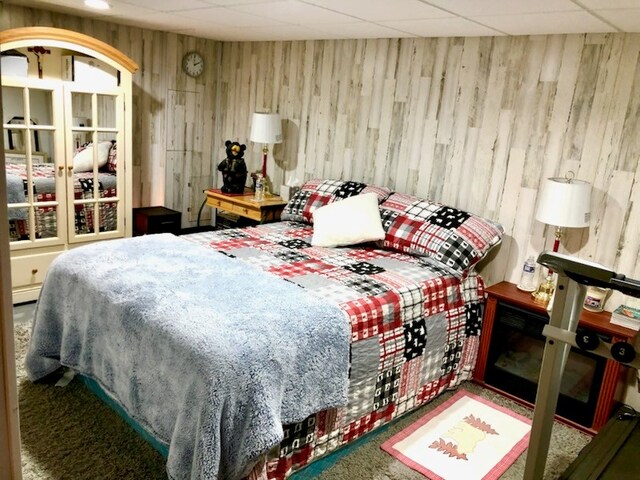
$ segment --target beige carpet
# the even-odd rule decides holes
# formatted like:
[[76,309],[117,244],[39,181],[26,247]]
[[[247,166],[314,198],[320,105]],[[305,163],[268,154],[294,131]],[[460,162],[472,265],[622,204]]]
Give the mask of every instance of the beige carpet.
[[[166,478],[163,458],[143,440],[114,412],[76,381],[63,389],[49,384],[33,384],[26,379],[23,362],[29,337],[28,327],[16,326],[16,344],[23,460],[22,465],[25,480],[153,479]],[[393,424],[383,432],[361,446],[317,478],[324,480],[417,480],[424,478],[381,450],[379,446],[387,439],[451,396],[452,392],[447,392],[426,406]],[[557,423],[555,424],[545,479],[557,478],[591,438],[574,429]],[[463,388],[531,418],[531,411],[505,398],[467,382]],[[521,479],[524,468],[524,453],[501,478],[512,480]],[[303,471],[301,476],[307,478]]]

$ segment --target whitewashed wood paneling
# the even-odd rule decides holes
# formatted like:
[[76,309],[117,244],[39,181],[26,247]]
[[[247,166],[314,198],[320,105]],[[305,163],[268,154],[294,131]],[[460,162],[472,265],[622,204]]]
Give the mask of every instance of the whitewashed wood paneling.
[[[138,63],[139,69],[133,76],[133,206],[162,205],[182,211],[183,226],[193,226],[204,196],[203,191],[218,181],[211,167],[213,147],[214,109],[217,84],[218,42],[175,34],[143,29],[11,5],[3,5],[0,17],[0,29],[28,26],[50,26],[77,31],[97,38],[117,48]],[[181,69],[182,56],[192,49],[202,53],[206,63],[204,74],[196,79],[186,76]],[[202,211],[203,223],[210,221],[211,209],[207,208]],[[176,98],[186,99],[190,101],[180,103]],[[190,158],[186,164],[183,158]],[[174,105],[181,111],[173,110]]]
[[[215,167],[224,157],[224,140],[231,139],[247,144],[246,160],[251,170],[259,170],[261,146],[247,141],[253,111],[279,111],[284,121],[284,143],[271,149],[268,169],[275,188],[287,178],[333,177],[368,181],[436,200],[497,220],[505,226],[506,238],[492,261],[481,270],[490,284],[504,279],[517,282],[525,256],[550,247],[553,231],[533,219],[538,189],[544,178],[572,171],[595,186],[591,228],[568,230],[562,250],[611,266],[619,271],[640,277],[637,211],[640,110],[640,34],[603,34],[503,37],[222,43],[12,6],[3,6],[1,28],[31,25],[50,25],[84,32],[106,41],[129,55],[142,66],[134,78],[134,178],[137,204],[161,203],[182,210],[185,223],[196,218],[203,188],[218,183]],[[204,75],[196,80],[184,76],[179,65],[184,51],[201,50],[208,62]],[[186,103],[180,112],[172,111],[173,95],[193,95],[199,100]],[[609,309],[624,299],[613,297]]]
[[[225,117],[216,129],[215,146],[228,137],[248,143],[248,165],[254,170],[259,168],[259,146],[247,142],[251,111],[278,110],[285,122],[285,139],[268,168],[276,186],[284,178],[296,178],[302,181],[315,177],[344,178],[372,182],[453,205],[502,223],[507,234],[492,262],[482,268],[487,282],[518,281],[525,256],[551,247],[553,229],[537,222],[534,216],[539,186],[547,176],[564,176],[569,169],[594,186],[593,218],[589,229],[568,229],[562,250],[636,276],[640,275],[637,259],[640,246],[637,223],[638,175],[640,104],[640,80],[638,60],[640,34],[591,34],[518,37],[347,40],[331,41],[222,43],[219,106]],[[615,307],[623,298],[613,298],[608,307]]]

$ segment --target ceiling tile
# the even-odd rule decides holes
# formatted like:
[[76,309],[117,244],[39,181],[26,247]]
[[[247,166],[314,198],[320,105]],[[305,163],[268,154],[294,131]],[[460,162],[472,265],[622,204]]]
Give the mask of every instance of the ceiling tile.
[[[301,35],[304,40],[316,32],[329,38],[355,38],[418,35],[422,36],[497,35],[504,33],[519,35],[561,33],[606,32],[619,30],[638,32],[640,23],[636,14],[640,7],[640,0],[296,0],[109,0],[114,8],[107,13],[88,9],[79,0],[0,0],[0,4],[40,9],[153,29],[177,32],[209,38],[219,35],[223,26],[225,34],[237,38],[247,31],[247,39],[254,40],[260,31],[253,31],[253,27],[267,27],[289,23],[296,25],[306,24],[308,28],[297,30],[264,29],[262,33],[281,39],[284,32]],[[168,16],[152,16],[151,11],[176,12]],[[593,9],[593,15],[581,8]],[[209,30],[216,28],[216,33],[210,35]],[[455,14],[466,18],[456,19]],[[371,23],[382,25],[375,28]],[[367,20],[360,23],[356,19]],[[262,40],[270,40],[266,35]]]
[[207,3],[214,6],[235,6],[253,4],[268,3],[272,3],[280,0],[201,0]]
[[426,4],[418,0],[352,0],[348,1],[342,0],[301,0],[307,3],[317,5],[331,10],[348,14],[361,19],[372,21],[386,21],[415,19],[452,17],[452,15],[438,8]]
[[429,4],[440,7],[449,11],[465,17],[471,17],[483,15],[506,15],[528,13],[568,11],[575,11],[582,10],[580,6],[570,0],[465,0],[424,0]]
[[269,38],[269,41],[278,41],[293,38],[300,40],[307,40],[322,39],[326,36],[322,33],[311,28],[297,25],[281,25],[277,26],[253,27],[250,29],[241,30],[225,27],[216,27],[214,36],[216,40],[229,41],[266,41],[265,38]]
[[171,11],[184,10],[198,8],[206,8],[212,5],[202,0],[178,0],[180,1],[172,0],[120,0],[117,2],[109,0],[109,4],[123,4],[131,6],[147,8],[148,9],[158,11]]
[[280,21],[286,23],[301,25],[306,25],[320,23],[344,23],[353,22],[354,18],[322,8],[293,0],[285,0],[272,3],[231,7],[235,11],[240,11]]
[[275,25],[282,25],[283,22],[263,17],[258,16],[224,7],[210,7],[212,8],[202,9],[187,10],[176,12],[173,14],[189,18],[196,19],[205,22],[209,22],[220,25],[229,25],[231,22],[236,29],[240,29],[244,27],[264,26]]
[[154,30],[160,30],[173,32],[187,28],[191,19],[176,16],[176,15],[164,12],[153,12],[138,18],[123,16],[118,16],[110,17],[108,21],[114,21],[123,24],[143,28],[148,28]]
[[367,22],[357,22],[348,24],[328,24],[316,25],[313,27],[327,35],[325,38],[340,39],[375,38],[391,38],[412,37],[416,35],[383,26]]
[[93,13],[98,11],[85,7],[83,3],[78,0],[6,0],[4,3],[27,7],[43,9],[58,12],[62,12],[66,13],[73,12],[77,15],[89,16],[88,13]]
[[640,8],[636,8],[634,9],[625,9],[603,10],[597,10],[596,13],[609,22],[614,25],[622,31],[629,32],[640,32]]
[[132,5],[122,1],[110,0],[111,9],[107,10],[100,10],[88,9],[89,12],[103,16],[114,17],[143,18],[147,15],[157,13],[157,10],[136,5]]
[[508,15],[492,16],[480,16],[473,18],[478,22],[512,35],[549,34],[566,33],[591,33],[616,31],[611,26],[585,11],[576,12],[561,12],[541,14]]
[[457,36],[486,36],[501,35],[501,32],[478,24],[462,18],[452,17],[453,18],[437,19],[407,20],[400,21],[378,22],[379,24],[407,32],[420,37]]
[[640,0],[580,0],[580,4],[586,8],[591,10],[602,9],[636,9],[640,8]]

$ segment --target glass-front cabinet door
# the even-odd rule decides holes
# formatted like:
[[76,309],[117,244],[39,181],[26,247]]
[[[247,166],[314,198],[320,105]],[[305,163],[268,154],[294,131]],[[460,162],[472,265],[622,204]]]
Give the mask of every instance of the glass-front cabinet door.
[[74,242],[117,237],[124,235],[124,203],[121,198],[124,187],[123,161],[118,166],[118,145],[123,145],[124,123],[124,102],[123,93],[119,90],[95,92],[85,91],[67,86],[65,90],[66,111],[71,113],[65,116],[67,137],[67,190],[69,223],[69,241]]
[[65,243],[67,237],[66,224],[66,213],[59,202],[65,198],[65,159],[62,90],[59,83],[42,80],[28,82],[26,79],[2,77],[3,124],[6,170],[8,213],[11,246],[12,250]]

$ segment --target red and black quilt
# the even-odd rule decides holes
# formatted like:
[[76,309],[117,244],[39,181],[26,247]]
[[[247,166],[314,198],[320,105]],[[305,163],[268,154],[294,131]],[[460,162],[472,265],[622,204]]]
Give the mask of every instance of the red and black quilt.
[[312,225],[287,221],[254,227],[199,233],[183,237],[255,266],[337,304],[351,320],[351,353],[349,398],[347,406],[316,413],[298,424],[284,425],[284,441],[252,473],[250,478],[283,479],[312,461],[356,439],[469,379],[476,360],[484,296],[482,279],[472,270],[464,279],[434,265],[427,265],[414,256],[365,244],[359,246],[336,248],[311,247]]

